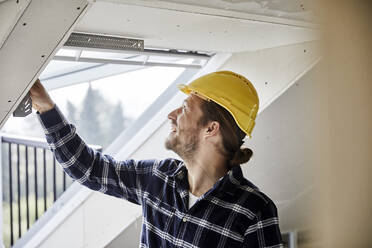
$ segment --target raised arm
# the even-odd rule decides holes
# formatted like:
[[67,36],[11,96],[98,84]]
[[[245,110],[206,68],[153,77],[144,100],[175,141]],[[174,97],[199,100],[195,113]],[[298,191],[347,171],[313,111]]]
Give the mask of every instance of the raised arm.
[[76,132],[75,126],[69,123],[54,103],[41,83],[38,79],[35,84],[30,90],[33,106],[38,112],[38,117],[44,129],[47,141],[57,160],[61,165],[67,174],[82,184],[93,190],[99,191],[106,194],[125,199],[137,204],[141,204],[145,188],[152,176],[153,167],[157,164],[155,160],[143,160],[137,161],[133,160],[117,161],[110,156],[101,153],[89,148]]

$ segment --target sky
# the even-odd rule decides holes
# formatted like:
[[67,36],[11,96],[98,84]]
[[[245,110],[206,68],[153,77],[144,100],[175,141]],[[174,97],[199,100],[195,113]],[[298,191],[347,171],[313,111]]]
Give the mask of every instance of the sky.
[[[124,108],[125,115],[135,118],[141,113],[185,70],[181,68],[151,67],[144,69],[130,72],[93,81],[91,83],[93,89],[98,89],[107,100],[113,103],[121,102]],[[67,99],[77,106],[82,102],[89,86],[89,82],[77,85],[58,89],[49,92],[52,98],[60,107],[65,112]]]

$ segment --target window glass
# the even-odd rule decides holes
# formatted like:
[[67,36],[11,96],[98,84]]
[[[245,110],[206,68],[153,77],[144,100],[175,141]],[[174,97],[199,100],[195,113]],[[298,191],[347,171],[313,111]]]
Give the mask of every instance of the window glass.
[[[77,132],[88,144],[106,147],[117,138],[120,133],[133,124],[138,117],[184,72],[186,68],[172,67],[138,67],[132,71],[123,69],[124,73],[108,76],[94,80],[85,81],[74,84],[70,84],[66,81],[66,87],[57,87],[51,83],[49,85],[49,79],[68,74],[78,77],[82,67],[84,72],[93,75],[97,67],[88,67],[82,63],[78,62],[52,61],[44,71],[40,78],[47,78],[42,82],[46,88],[55,88],[48,91],[54,101],[68,120],[77,127]],[[10,117],[3,127],[1,132],[43,138],[44,134],[40,124],[37,119],[35,113],[24,118],[20,118]],[[192,64],[194,59],[185,59],[176,61],[185,64]]]

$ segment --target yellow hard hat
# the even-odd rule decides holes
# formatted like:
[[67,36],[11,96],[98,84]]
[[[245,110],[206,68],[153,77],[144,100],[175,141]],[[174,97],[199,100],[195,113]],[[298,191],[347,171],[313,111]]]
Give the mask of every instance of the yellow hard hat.
[[181,84],[177,85],[181,91],[187,94],[192,93],[198,95],[207,100],[211,100],[220,105],[230,112],[240,129],[246,133],[251,139],[251,133],[255,124],[255,120],[259,106],[259,99],[256,90],[250,81],[241,75],[230,71],[219,71],[205,75],[193,81],[189,85]]

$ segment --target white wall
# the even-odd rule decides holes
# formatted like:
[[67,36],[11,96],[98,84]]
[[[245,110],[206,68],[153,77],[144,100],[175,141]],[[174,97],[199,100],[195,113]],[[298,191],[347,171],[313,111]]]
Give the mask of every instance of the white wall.
[[66,219],[39,247],[58,248],[72,247],[76,248],[80,247],[95,248],[103,247],[126,227],[134,221],[140,214],[140,210],[139,206],[133,204],[119,199],[95,192]]

